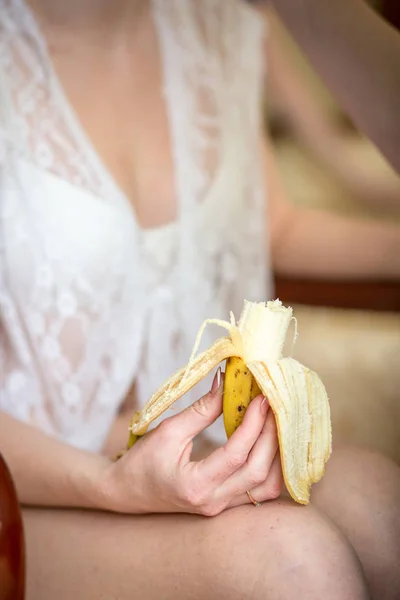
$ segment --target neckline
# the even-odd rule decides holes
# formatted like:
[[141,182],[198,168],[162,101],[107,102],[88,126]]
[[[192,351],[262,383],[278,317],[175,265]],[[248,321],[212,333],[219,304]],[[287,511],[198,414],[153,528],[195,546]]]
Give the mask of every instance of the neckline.
[[[140,235],[155,234],[173,228],[179,222],[180,204],[178,194],[176,160],[172,160],[174,188],[176,192],[176,214],[175,218],[158,226],[150,227],[144,227],[140,222],[135,207],[119,184],[107,165],[102,158],[84,127],[79,116],[71,104],[53,63],[45,37],[32,10],[25,0],[15,0],[26,14],[30,22],[30,27],[38,45],[49,76],[49,87],[55,95],[60,112],[67,122],[67,126],[73,137],[94,170],[105,189],[123,208],[128,209],[136,229]],[[169,86],[169,80],[168,71],[165,67],[163,48],[162,32],[155,14],[154,0],[149,0],[149,6],[150,16],[155,29],[161,70],[161,86],[165,91]],[[163,94],[166,105],[167,125],[172,147],[174,142],[173,119],[169,118],[173,107],[170,102],[168,94]]]

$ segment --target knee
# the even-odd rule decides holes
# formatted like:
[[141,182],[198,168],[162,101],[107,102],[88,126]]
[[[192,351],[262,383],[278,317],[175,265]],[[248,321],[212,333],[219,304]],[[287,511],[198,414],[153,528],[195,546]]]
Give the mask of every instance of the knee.
[[327,464],[327,473],[338,474],[351,473],[351,478],[355,477],[357,481],[361,478],[365,480],[369,479],[369,474],[372,473],[384,482],[388,474],[393,475],[394,472],[400,473],[400,466],[390,458],[377,450],[366,447],[353,445],[339,444],[341,445],[334,446],[332,454]]
[[400,467],[390,459],[375,451],[353,447],[340,447],[334,451],[329,461],[326,474],[320,483],[315,486],[312,498],[313,503],[326,513],[337,523],[347,525],[347,529],[359,529],[365,538],[369,531],[377,540],[385,531],[385,546],[390,548],[394,554],[399,555],[400,549],[400,514],[398,509],[400,497]]
[[329,461],[325,477],[315,488],[312,499],[314,504],[330,517],[345,534],[355,548],[363,564],[374,597],[385,598],[399,597],[400,583],[400,571],[398,567],[398,558],[400,554],[400,468],[390,459],[375,451],[351,447],[337,447]]
[[215,582],[220,585],[221,598],[229,592],[231,598],[242,598],[249,594],[253,598],[263,600],[267,597],[319,599],[323,597],[327,600],[359,600],[368,598],[361,567],[353,550],[337,529],[311,507],[298,507],[287,501],[270,502],[257,511],[252,507],[243,507],[224,513],[210,522],[215,531],[210,538],[209,557]]

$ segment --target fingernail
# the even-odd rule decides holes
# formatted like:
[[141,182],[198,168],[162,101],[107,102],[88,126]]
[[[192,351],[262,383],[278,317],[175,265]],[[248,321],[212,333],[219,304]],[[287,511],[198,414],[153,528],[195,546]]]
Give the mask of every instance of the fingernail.
[[219,367],[214,377],[211,388],[211,393],[214,394],[216,393],[220,386],[221,382],[221,368]]
[[260,408],[262,414],[264,415],[268,412],[269,406],[268,399],[265,397],[264,397],[261,403]]

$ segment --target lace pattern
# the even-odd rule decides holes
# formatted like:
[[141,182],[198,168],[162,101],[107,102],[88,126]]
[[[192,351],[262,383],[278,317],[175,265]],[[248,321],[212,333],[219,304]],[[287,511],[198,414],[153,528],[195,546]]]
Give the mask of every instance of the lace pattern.
[[[21,0],[2,0],[0,23],[1,106],[0,125],[2,144],[0,214],[1,251],[0,258],[0,408],[77,446],[99,450],[115,414],[134,380],[141,405],[157,386],[187,360],[201,322],[208,317],[226,318],[230,310],[239,313],[244,299],[262,300],[270,295],[264,212],[265,197],[260,168],[250,150],[258,145],[262,28],[254,13],[234,0],[196,0],[153,1],[154,17],[159,38],[165,78],[165,95],[172,141],[179,214],[175,223],[155,230],[141,230],[128,202],[99,162],[64,99],[34,19]],[[209,387],[207,379],[173,408],[177,411]],[[210,344],[220,332],[209,330],[203,338],[202,348]],[[208,431],[216,439],[225,438],[220,423]]]

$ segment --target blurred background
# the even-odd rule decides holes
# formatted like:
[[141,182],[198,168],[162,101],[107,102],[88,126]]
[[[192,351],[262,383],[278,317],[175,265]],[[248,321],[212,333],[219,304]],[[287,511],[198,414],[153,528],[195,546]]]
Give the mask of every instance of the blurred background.
[[[327,388],[332,408],[334,442],[356,442],[379,449],[400,463],[400,286],[397,282],[382,284],[373,281],[361,284],[336,281],[297,281],[276,278],[276,295],[294,306],[299,332],[293,355],[319,373]],[[354,125],[340,109],[275,13],[269,12],[266,17],[276,41],[268,79],[267,102],[265,106],[265,125],[271,133],[280,171],[290,199],[295,203],[325,208],[347,214],[362,214],[370,218],[378,216],[390,219],[400,219],[400,178],[373,145],[358,132]],[[369,2],[396,26],[400,27],[400,5],[398,0]]]

